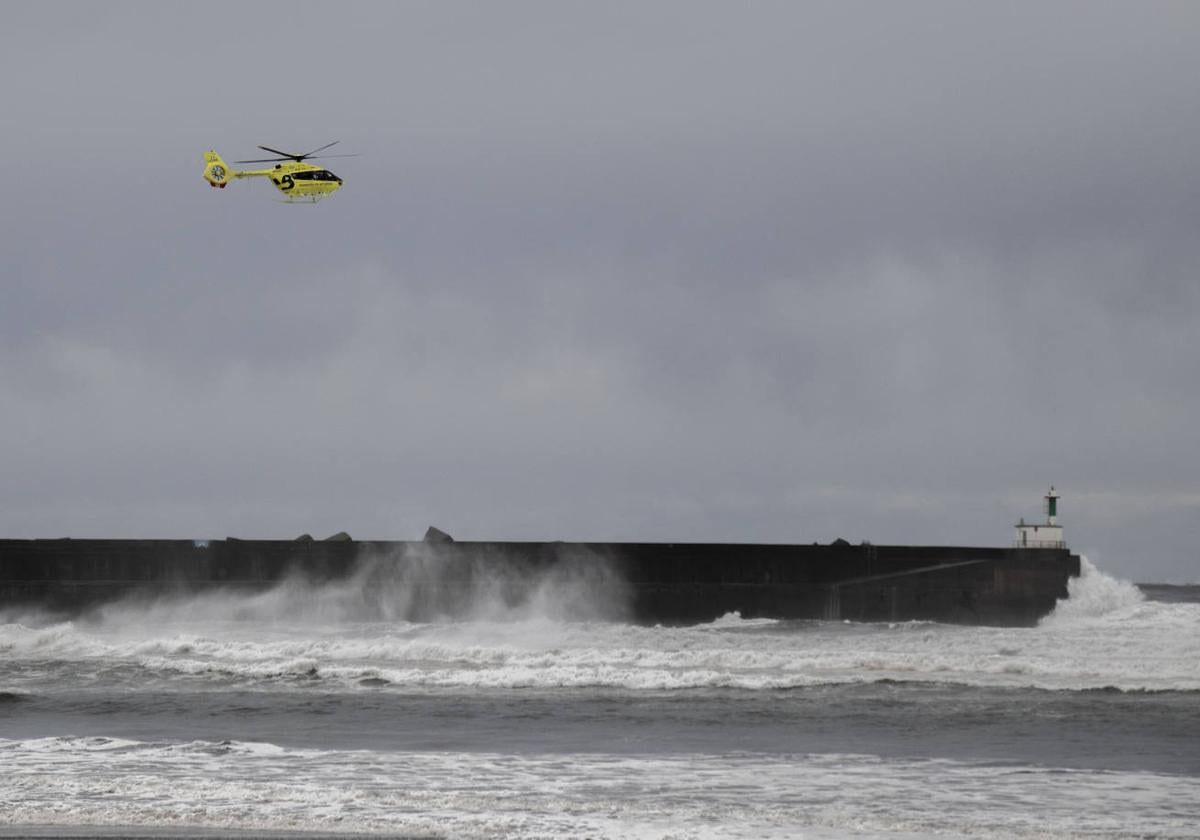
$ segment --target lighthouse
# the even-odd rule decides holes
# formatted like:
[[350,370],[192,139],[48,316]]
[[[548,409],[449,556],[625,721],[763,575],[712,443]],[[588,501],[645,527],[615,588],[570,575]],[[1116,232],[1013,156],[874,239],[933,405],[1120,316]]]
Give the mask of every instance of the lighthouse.
[[1058,502],[1060,496],[1052,485],[1044,497],[1044,511],[1046,522],[1038,524],[1027,524],[1023,518],[1016,524],[1016,546],[1020,548],[1045,548],[1062,549],[1066,547],[1062,528],[1058,521]]

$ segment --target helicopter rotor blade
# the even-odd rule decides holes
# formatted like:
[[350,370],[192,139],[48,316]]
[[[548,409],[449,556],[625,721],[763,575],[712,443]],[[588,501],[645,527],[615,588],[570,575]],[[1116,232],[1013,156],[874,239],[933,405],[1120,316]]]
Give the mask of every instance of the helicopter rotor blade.
[[293,160],[300,160],[305,156],[301,155],[297,155],[285,152],[272,148],[260,145],[258,148],[281,156]]
[[323,146],[313,150],[300,156],[300,157],[305,158],[310,157],[321,151],[339,143],[340,141],[336,140]]
[[[268,163],[299,160],[296,158],[271,158],[269,159],[261,159],[239,160],[231,162],[238,164],[263,163]],[[348,154],[321,155],[313,156],[304,156],[304,159],[316,159],[339,158],[360,156],[358,152]]]
[[318,152],[331,147],[340,142],[335,140],[308,153],[298,155],[289,153],[270,147],[259,145],[258,148],[272,153],[280,157],[265,159],[252,159],[233,161],[238,164],[261,163],[275,163],[286,161],[302,162],[307,159],[312,158],[349,157],[358,156],[358,153],[348,154],[316,155]]

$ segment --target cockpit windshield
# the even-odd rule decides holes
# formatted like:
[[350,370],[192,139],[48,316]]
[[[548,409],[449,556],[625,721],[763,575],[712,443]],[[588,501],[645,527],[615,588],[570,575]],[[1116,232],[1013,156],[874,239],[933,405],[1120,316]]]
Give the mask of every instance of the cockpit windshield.
[[292,175],[294,180],[303,181],[329,181],[336,182],[341,180],[336,175],[326,170],[309,170],[305,171],[297,172]]

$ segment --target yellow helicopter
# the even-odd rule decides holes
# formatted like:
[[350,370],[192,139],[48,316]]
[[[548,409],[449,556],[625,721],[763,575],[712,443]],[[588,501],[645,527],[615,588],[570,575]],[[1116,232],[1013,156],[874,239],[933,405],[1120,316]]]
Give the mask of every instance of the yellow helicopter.
[[245,160],[235,161],[234,164],[275,163],[273,168],[253,170],[232,170],[214,149],[205,153],[204,179],[214,188],[224,188],[231,178],[267,177],[284,197],[285,203],[313,203],[333,193],[342,186],[343,180],[327,169],[304,161],[313,158],[345,157],[356,156],[351,154],[317,155],[317,153],[336,145],[339,141],[334,141],[308,153],[297,155],[264,146],[257,147],[279,156],[271,159]]

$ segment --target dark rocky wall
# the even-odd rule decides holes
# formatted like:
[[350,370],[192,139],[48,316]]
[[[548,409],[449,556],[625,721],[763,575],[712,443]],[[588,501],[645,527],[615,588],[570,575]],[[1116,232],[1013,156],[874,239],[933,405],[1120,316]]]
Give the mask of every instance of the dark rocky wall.
[[260,591],[295,573],[316,582],[361,577],[363,587],[377,586],[381,575],[421,596],[407,599],[410,616],[419,619],[454,613],[471,593],[486,585],[502,599],[519,600],[548,579],[573,584],[575,595],[590,588],[620,602],[615,615],[644,622],[680,623],[710,620],[737,609],[744,617],[844,619],[859,621],[930,620],[990,624],[1032,625],[1066,595],[1067,578],[1079,574],[1079,558],[1065,550],[918,546],[598,543],[271,541],[250,540],[0,540],[0,608],[22,605],[72,612],[131,595],[189,592],[219,587]]

